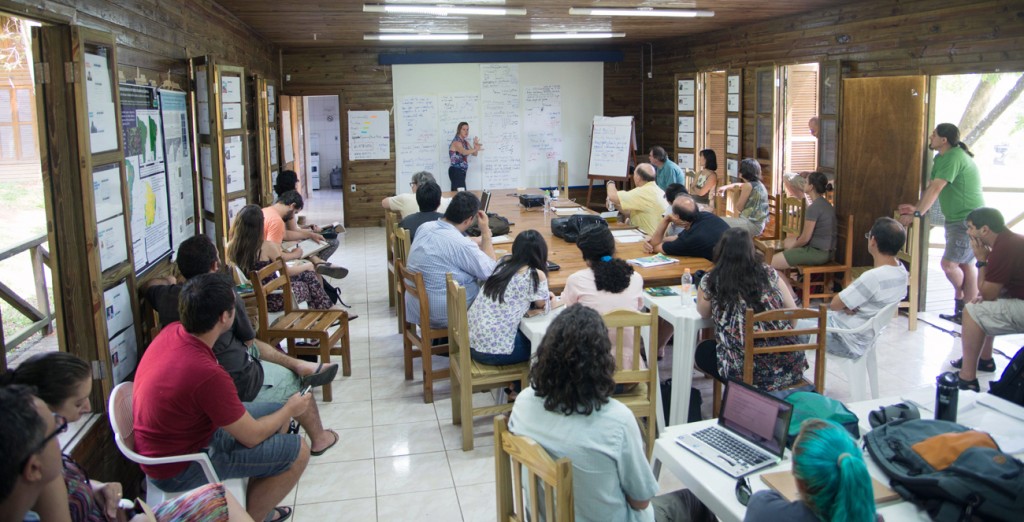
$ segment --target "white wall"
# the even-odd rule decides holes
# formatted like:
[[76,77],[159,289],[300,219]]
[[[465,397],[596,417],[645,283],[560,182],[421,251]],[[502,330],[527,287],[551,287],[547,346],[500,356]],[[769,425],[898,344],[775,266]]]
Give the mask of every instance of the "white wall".
[[[306,97],[307,107],[305,114],[307,122],[306,133],[311,147],[306,153],[319,152],[320,164],[320,189],[330,188],[330,173],[333,168],[342,166],[340,120],[338,96],[310,96]],[[315,143],[317,148],[313,148]]]

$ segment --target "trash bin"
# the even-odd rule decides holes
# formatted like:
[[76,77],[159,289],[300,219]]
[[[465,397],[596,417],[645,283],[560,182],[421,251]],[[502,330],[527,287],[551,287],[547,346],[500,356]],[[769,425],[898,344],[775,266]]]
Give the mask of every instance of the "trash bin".
[[342,188],[342,173],[340,167],[335,167],[330,173],[330,184],[332,189],[338,189]]

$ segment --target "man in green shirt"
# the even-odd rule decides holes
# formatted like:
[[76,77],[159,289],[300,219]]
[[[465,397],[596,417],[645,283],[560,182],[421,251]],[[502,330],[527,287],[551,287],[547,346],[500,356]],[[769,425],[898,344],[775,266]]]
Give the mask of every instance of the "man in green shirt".
[[656,170],[656,183],[662,190],[666,190],[669,185],[677,183],[685,186],[686,184],[684,173],[680,167],[669,158],[663,147],[655,146],[649,150],[649,160]]
[[960,141],[959,129],[951,123],[942,123],[937,126],[929,138],[929,149],[939,151],[933,161],[931,179],[919,201],[915,205],[903,204],[899,206],[901,224],[907,226],[917,217],[928,211],[937,199],[945,217],[945,248],[940,267],[956,291],[955,311],[952,315],[939,314],[942,318],[960,324],[964,303],[973,301],[978,293],[976,269],[971,262],[974,256],[967,233],[966,217],[971,211],[984,206],[979,170],[967,145]]

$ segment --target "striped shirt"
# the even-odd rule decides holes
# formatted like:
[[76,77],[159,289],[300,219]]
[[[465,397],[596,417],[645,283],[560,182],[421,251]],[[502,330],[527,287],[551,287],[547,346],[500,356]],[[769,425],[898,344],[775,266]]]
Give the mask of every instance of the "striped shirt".
[[[408,270],[423,274],[425,290],[429,297],[430,315],[430,326],[436,328],[447,327],[447,304],[446,273],[452,273],[455,281],[466,288],[467,306],[472,304],[479,290],[480,283],[488,278],[495,269],[496,261],[483,252],[480,247],[447,221],[442,219],[420,225],[410,251],[408,261]],[[418,300],[414,295],[406,294],[406,319],[413,324],[420,324],[420,309]]]

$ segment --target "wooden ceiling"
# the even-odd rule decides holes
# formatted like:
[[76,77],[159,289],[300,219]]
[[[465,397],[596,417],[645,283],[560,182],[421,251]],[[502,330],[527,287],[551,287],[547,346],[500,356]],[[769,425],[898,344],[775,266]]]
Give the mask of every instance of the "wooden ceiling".
[[[434,47],[441,45],[450,48],[454,42],[396,42],[364,41],[363,33],[406,32],[438,32],[481,33],[485,39],[462,42],[466,47],[497,46],[520,46],[527,50],[549,49],[562,45],[579,45],[580,41],[552,42],[514,39],[515,33],[577,31],[605,31],[626,33],[625,38],[584,41],[610,45],[649,42],[675,37],[718,31],[743,31],[743,25],[805,12],[850,4],[849,0],[644,0],[437,0],[214,0],[275,44],[285,49],[320,47]],[[362,8],[363,4],[410,3],[509,7],[527,9],[525,16],[446,16],[364,13]],[[579,16],[569,14],[569,7],[635,8],[682,9],[693,8],[714,10],[715,16],[708,18],[674,18]]]

